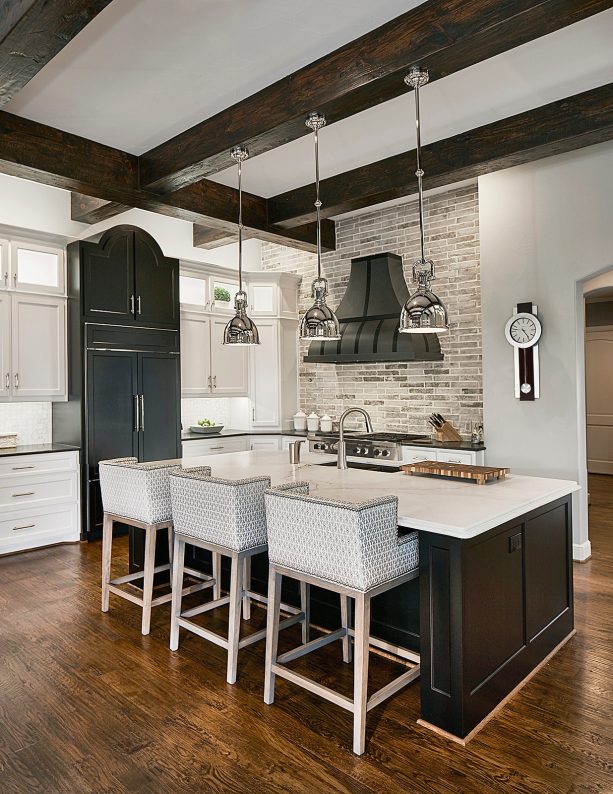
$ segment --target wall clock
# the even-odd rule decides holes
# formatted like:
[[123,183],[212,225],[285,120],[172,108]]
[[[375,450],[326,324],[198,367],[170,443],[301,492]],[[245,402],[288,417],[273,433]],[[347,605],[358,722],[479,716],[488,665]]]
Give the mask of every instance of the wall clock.
[[539,361],[538,344],[542,331],[542,327],[537,315],[537,306],[528,301],[517,305],[514,309],[514,313],[507,322],[505,329],[506,340],[514,347],[515,381],[515,396],[522,401],[531,401],[540,397]]

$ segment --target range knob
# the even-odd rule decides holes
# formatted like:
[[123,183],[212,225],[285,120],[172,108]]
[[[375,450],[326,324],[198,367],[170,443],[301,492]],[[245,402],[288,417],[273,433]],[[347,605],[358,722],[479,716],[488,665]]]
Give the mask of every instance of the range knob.
[[320,449],[325,450],[329,449],[328,448],[328,444],[327,443],[323,443],[320,445]]
[[353,449],[353,454],[358,455],[359,455],[363,453],[363,449],[359,447],[357,447]]
[[313,449],[316,450],[320,450],[321,448],[321,444],[317,442],[316,441],[313,445]]
[[374,456],[377,457],[381,455],[382,454],[382,450],[375,448],[374,452]]
[[389,449],[385,449],[381,451],[381,455],[384,457],[389,457],[390,455],[390,451]]

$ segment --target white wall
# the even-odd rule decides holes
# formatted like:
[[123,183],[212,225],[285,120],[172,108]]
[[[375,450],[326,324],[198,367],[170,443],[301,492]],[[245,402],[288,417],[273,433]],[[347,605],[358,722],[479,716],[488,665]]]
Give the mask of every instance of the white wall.
[[[508,465],[514,472],[578,480],[584,488],[574,504],[574,557],[581,560],[590,556],[587,519],[587,484],[585,464],[585,434],[583,281],[613,266],[613,143],[607,143],[479,178],[484,392],[484,420],[489,463]],[[544,327],[541,343],[541,398],[534,402],[520,402],[513,394],[513,353],[504,336],[504,325],[515,303],[528,300],[537,303]]]
[[[145,229],[155,238],[166,255],[203,263],[211,263],[233,268],[237,266],[237,245],[233,244],[210,251],[194,247],[192,243],[192,223],[136,209],[132,210],[93,226],[75,222],[70,220],[70,192],[10,176],[0,174],[0,224],[24,235],[29,233],[51,235],[69,240],[89,237],[105,229],[120,224],[132,224]],[[244,266],[246,270],[259,270],[261,261],[261,245],[259,240],[247,240],[244,245]]]

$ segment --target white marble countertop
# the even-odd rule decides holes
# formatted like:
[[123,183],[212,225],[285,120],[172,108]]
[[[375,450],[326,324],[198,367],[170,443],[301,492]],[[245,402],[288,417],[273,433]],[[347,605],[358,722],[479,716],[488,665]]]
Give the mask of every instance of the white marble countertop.
[[572,481],[515,475],[480,486],[475,483],[424,476],[407,476],[401,472],[389,473],[357,469],[340,470],[318,464],[336,459],[331,456],[303,452],[301,464],[289,464],[288,451],[245,451],[225,454],[183,458],[181,464],[186,468],[202,465],[211,466],[213,476],[230,479],[268,475],[273,485],[295,481],[309,481],[311,495],[355,503],[391,494],[399,498],[399,526],[461,538],[471,538],[518,516],[579,490],[577,483]]

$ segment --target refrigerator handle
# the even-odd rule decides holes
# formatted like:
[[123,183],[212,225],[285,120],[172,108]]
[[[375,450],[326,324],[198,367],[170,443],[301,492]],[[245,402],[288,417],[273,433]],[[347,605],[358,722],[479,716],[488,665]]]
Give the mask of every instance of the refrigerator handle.
[[143,431],[145,430],[145,413],[144,394],[139,395],[140,405],[140,430]]
[[133,426],[134,431],[140,431],[139,410],[139,402],[138,395],[134,394],[133,396],[134,406],[133,404],[134,423],[133,421],[134,427]]

